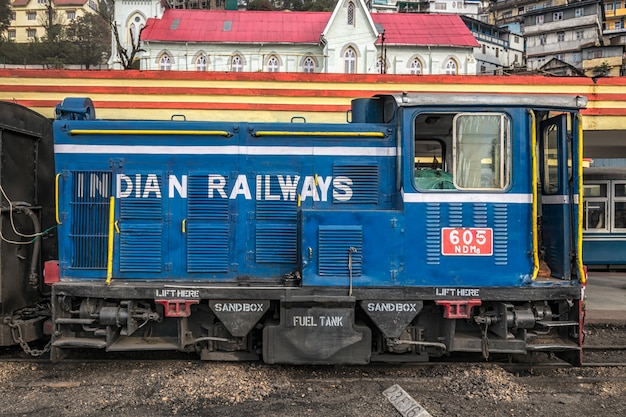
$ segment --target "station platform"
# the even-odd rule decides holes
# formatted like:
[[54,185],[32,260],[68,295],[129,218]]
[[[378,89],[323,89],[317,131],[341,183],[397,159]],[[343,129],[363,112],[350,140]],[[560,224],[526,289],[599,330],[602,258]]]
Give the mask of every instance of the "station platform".
[[585,292],[585,309],[586,313],[585,318],[586,323],[626,324],[626,270],[618,272],[589,271],[587,285]]

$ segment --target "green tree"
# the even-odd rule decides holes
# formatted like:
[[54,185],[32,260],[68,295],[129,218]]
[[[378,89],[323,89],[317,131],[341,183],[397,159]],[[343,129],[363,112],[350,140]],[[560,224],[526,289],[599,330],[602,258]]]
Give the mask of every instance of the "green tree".
[[247,6],[247,10],[262,11],[270,11],[274,10],[274,8],[269,0],[252,0],[250,1],[249,1]]
[[66,29],[65,34],[68,41],[71,46],[69,58],[72,64],[78,64],[83,65],[88,69],[103,62],[103,57],[107,57],[111,46],[111,28],[107,21],[100,15],[90,13],[73,20]]
[[3,35],[8,28],[10,24],[12,11],[11,8],[11,0],[0,0],[0,35]]
[[307,11],[322,11],[326,12],[333,11],[337,3],[337,0],[304,0],[303,6],[302,10]]

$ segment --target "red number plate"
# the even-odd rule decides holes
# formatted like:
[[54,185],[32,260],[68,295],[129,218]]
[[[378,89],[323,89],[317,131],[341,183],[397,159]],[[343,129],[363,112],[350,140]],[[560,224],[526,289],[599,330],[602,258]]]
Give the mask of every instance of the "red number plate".
[[442,228],[442,255],[465,256],[489,256],[493,255],[493,230],[490,228]]

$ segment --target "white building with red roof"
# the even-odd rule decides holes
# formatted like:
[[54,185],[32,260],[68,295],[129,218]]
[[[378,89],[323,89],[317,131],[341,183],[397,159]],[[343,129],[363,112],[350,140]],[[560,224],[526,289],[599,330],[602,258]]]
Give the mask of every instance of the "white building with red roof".
[[[131,2],[119,0],[116,4],[116,19],[122,43],[129,42],[128,36],[141,32],[140,68],[146,70],[224,71],[243,72],[281,72],[427,74],[476,74],[476,64],[472,50],[479,44],[459,16],[448,14],[371,13],[362,0],[339,0],[333,12],[310,12],[159,9],[161,3],[157,0],[149,2]],[[114,49],[111,64],[113,68],[119,68]],[[121,3],[129,7],[117,7]]]

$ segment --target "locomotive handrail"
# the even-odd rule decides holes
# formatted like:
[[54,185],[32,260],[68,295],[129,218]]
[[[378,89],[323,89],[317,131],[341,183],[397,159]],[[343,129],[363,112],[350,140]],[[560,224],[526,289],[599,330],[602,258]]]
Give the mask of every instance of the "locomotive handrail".
[[107,267],[106,284],[109,285],[112,279],[113,261],[113,249],[114,229],[115,219],[114,221],[115,205],[115,197],[111,196],[110,199],[109,214],[108,237],[107,262]]
[[259,131],[251,133],[254,137],[271,136],[310,136],[333,137],[374,137],[383,138],[387,135],[383,132],[351,132],[347,131],[329,132],[321,132],[317,131],[313,132],[293,131]]
[[531,142],[532,176],[531,174],[532,182],[532,231],[533,263],[533,268],[532,279],[535,280],[537,278],[540,267],[538,241],[538,222],[537,218],[538,214],[538,197],[537,158],[537,149],[536,118],[533,111],[529,109],[529,113],[531,120]]
[[68,134],[73,136],[80,135],[177,135],[200,136],[215,136],[232,137],[233,135],[231,132],[218,130],[213,131],[209,130],[206,131],[202,130],[162,130],[136,129],[109,129],[105,130],[101,129],[71,129]]
[[583,171],[583,133],[582,116],[577,113],[578,135],[578,153],[577,157],[578,161],[578,208],[577,231],[577,244],[576,249],[578,273],[582,285],[586,285],[586,274],[584,270],[582,253],[583,255],[583,226],[582,222],[584,209],[583,206],[583,179],[582,175]]
[[58,173],[55,178],[55,219],[57,224],[60,225],[61,223],[59,215],[59,178],[60,178],[62,174]]

